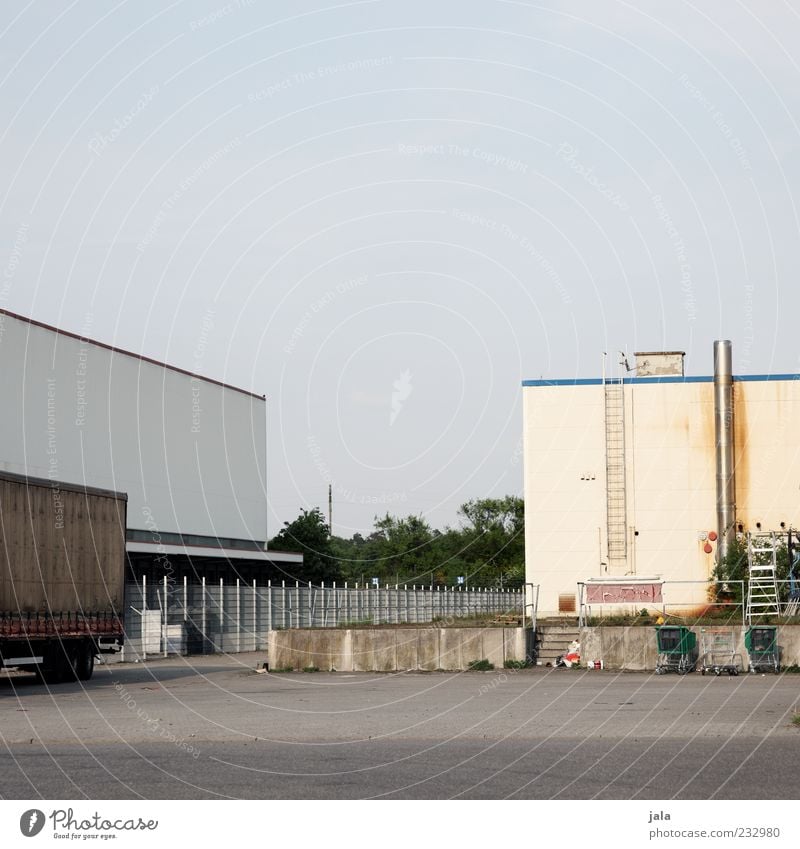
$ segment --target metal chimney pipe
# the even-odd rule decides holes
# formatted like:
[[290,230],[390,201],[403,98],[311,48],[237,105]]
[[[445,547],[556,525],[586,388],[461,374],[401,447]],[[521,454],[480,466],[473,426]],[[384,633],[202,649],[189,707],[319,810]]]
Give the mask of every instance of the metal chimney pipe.
[[716,452],[716,472],[717,524],[719,541],[718,556],[720,561],[726,557],[735,532],[734,421],[732,359],[732,349],[730,340],[719,340],[714,342],[714,409]]

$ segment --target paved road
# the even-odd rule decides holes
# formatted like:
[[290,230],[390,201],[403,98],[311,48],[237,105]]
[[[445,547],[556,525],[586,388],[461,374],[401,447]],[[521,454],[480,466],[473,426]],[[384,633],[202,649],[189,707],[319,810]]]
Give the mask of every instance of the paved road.
[[544,669],[482,673],[372,675],[368,674],[254,674],[259,655],[176,659],[100,669],[89,686],[62,685],[50,691],[26,677],[0,677],[0,745],[5,766],[0,772],[1,798],[531,798],[620,799],[799,798],[800,730],[790,723],[800,703],[800,676],[687,677]]

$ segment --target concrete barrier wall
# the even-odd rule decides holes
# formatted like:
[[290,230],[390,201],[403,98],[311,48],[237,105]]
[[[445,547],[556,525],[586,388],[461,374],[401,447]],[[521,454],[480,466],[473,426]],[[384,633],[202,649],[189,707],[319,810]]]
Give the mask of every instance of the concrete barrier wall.
[[[604,668],[616,670],[634,671],[655,670],[657,654],[656,628],[637,626],[626,627],[616,626],[588,627],[581,629],[581,663],[602,659]],[[800,665],[800,625],[778,626],[777,641],[782,666]],[[707,636],[716,631],[729,633],[733,630],[735,637],[735,652],[741,656],[743,667],[746,671],[749,667],[744,641],[745,628],[736,625],[733,629],[705,626],[693,626],[690,630],[697,634],[698,661],[702,658],[704,630]]]
[[324,671],[333,670],[346,672],[419,670],[423,671],[467,669],[471,661],[486,659],[501,669],[507,660],[523,661],[525,657],[525,637],[523,628],[388,628],[384,629],[289,630],[270,631],[268,643],[268,656],[271,669],[299,669],[316,667]]

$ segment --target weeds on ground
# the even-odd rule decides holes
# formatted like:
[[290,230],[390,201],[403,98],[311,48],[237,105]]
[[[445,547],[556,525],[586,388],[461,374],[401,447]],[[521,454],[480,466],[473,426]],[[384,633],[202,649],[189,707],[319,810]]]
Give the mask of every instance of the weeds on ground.
[[528,668],[532,666],[531,662],[526,660],[522,661],[518,660],[506,660],[504,663],[504,668],[509,669],[519,669]]
[[319,667],[313,666],[310,666],[303,668],[302,672],[307,673],[315,673],[320,671]]
[[468,663],[468,669],[472,671],[490,671],[495,669],[494,665],[486,659],[482,659],[480,660],[473,660]]

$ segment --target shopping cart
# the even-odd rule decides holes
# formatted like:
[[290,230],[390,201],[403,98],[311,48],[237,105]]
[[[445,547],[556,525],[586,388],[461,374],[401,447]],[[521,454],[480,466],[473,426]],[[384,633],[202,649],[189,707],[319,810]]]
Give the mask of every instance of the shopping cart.
[[748,655],[750,671],[754,673],[761,671],[771,671],[777,674],[780,670],[779,653],[777,642],[777,628],[773,626],[750,626],[745,635],[745,645]]
[[725,672],[732,676],[738,675],[743,669],[742,655],[736,652],[737,637],[733,629],[716,629],[712,630],[703,628],[701,632],[701,648],[702,654],[700,663],[702,675],[712,672],[718,676]]
[[656,626],[656,631],[658,650],[658,656],[655,670],[656,674],[664,674],[670,672],[685,674],[695,669],[697,657],[696,644],[696,636],[687,626]]

